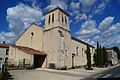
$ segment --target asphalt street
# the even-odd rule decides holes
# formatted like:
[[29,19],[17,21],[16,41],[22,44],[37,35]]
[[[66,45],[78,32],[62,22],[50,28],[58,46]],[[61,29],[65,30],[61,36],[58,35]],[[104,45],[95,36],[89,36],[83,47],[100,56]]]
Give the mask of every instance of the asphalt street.
[[114,68],[109,70],[105,71],[102,72],[89,77],[89,78],[84,79],[87,80],[120,80],[120,66],[118,66]]

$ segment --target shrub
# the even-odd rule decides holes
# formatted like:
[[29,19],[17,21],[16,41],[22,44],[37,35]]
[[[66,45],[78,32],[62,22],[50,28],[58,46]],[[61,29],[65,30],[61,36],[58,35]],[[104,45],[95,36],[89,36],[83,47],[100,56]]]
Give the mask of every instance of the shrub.
[[66,65],[65,67],[60,67],[56,69],[60,70],[67,70],[67,69]]
[[91,55],[89,46],[87,44],[87,48],[85,52],[86,53],[87,61],[87,69],[90,70],[91,70]]
[[87,70],[93,70],[93,68],[84,68]]
[[76,66],[73,68],[81,68],[81,66]]

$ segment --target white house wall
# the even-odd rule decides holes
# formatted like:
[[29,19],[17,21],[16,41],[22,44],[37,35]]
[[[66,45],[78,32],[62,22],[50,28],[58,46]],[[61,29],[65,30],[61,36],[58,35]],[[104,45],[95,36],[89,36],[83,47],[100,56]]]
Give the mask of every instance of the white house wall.
[[5,62],[6,54],[6,48],[0,48],[0,58],[2,58],[1,63],[4,63]]
[[28,64],[32,65],[33,63],[33,55],[31,54],[26,53],[22,51],[15,47],[10,46],[9,51],[9,58],[8,56],[9,60],[8,60],[10,63],[11,64],[19,65],[19,62],[23,62],[23,58],[24,59],[26,60],[26,64]]

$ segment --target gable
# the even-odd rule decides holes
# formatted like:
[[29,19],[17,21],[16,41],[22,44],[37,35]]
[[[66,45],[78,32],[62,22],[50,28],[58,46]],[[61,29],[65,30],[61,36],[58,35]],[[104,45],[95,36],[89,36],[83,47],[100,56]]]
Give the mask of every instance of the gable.
[[43,35],[43,28],[34,24],[32,24],[21,36],[16,42],[15,44],[20,46],[24,46],[28,47],[41,51],[42,49]]

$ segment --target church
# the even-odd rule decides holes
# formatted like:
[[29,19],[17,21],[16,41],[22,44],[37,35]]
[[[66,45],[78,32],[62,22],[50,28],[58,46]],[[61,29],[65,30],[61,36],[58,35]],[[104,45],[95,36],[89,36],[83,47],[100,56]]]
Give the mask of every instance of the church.
[[29,28],[19,37],[14,45],[9,46],[8,62],[9,64],[13,64],[18,66],[22,64],[23,63],[26,65],[30,65],[35,67],[36,68],[40,67],[43,68],[52,68],[50,67],[58,68],[62,68],[66,67],[67,69],[73,67],[79,66],[83,66],[87,64],[87,60],[85,52],[87,44],[90,48],[91,52],[91,61],[93,65],[93,56],[95,49],[93,46],[83,41],[71,36],[70,30],[69,15],[69,14],[60,8],[58,7],[55,8],[49,11],[45,14],[45,25],[42,27],[35,24],[31,24]]

